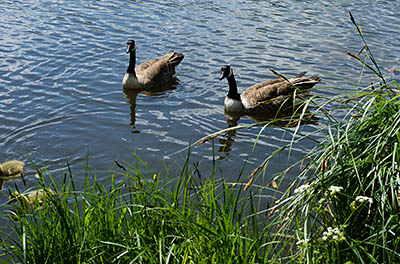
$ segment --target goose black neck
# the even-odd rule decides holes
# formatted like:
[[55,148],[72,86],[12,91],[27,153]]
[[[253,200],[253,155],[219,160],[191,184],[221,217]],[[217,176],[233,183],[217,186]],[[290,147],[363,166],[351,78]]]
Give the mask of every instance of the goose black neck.
[[240,94],[238,92],[237,88],[237,84],[234,76],[233,73],[228,77],[227,76],[229,87],[229,91],[227,96],[232,99],[240,100]]
[[130,59],[128,69],[127,68],[127,73],[135,74],[135,70],[136,58],[136,50],[132,50],[130,53]]

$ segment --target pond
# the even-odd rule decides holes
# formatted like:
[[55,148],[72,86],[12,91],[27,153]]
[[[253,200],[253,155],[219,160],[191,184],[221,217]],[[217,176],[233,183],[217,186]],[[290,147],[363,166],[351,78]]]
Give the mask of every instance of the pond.
[[[104,180],[116,160],[123,162],[134,162],[134,152],[156,172],[163,170],[163,159],[168,164],[182,163],[189,145],[203,137],[229,127],[224,112],[223,102],[228,90],[227,80],[219,81],[220,67],[229,63],[234,69],[240,91],[257,82],[276,77],[267,69],[271,68],[290,77],[304,70],[309,75],[319,75],[323,79],[313,93],[328,98],[340,92],[335,87],[352,90],[360,75],[360,64],[345,54],[346,49],[357,53],[363,45],[346,12],[351,11],[363,28],[363,32],[379,64],[384,68],[398,67],[400,56],[399,14],[400,2],[394,1],[199,1],[186,0],[161,1],[0,1],[0,9],[2,14],[0,52],[0,160],[21,159],[26,162],[26,179],[28,187],[36,185],[35,172],[26,155],[39,165],[47,168],[54,177],[63,177],[68,160],[76,177],[83,179],[87,153],[91,170],[100,180]],[[192,148],[192,161],[199,161],[205,171],[212,167],[213,152],[218,166],[226,178],[234,181],[247,160],[247,174],[278,148],[291,140],[291,132],[278,126],[265,128],[254,149],[253,145],[261,127],[255,127],[221,135],[214,139],[214,146],[209,142]],[[125,52],[128,38],[137,41],[137,62],[156,58],[173,49],[186,55],[176,70],[179,83],[168,90],[155,93],[124,93],[121,82],[128,65],[129,56]],[[302,159],[305,151],[313,147],[313,141],[305,141],[292,149],[289,162],[284,154],[272,161],[265,177],[269,179],[289,163]],[[320,124],[311,124],[301,127],[306,131],[315,130]],[[242,116],[238,124],[253,124],[252,120]],[[375,80],[374,74],[365,72],[372,77],[368,81]]]

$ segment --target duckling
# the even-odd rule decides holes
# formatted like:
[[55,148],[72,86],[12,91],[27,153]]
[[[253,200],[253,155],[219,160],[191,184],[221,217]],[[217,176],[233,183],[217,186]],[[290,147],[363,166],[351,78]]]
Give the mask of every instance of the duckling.
[[9,160],[11,161],[7,161],[0,164],[0,177],[16,177],[21,176],[21,175],[24,171],[24,167],[25,163],[21,161],[17,160]]
[[56,194],[53,190],[49,189],[37,189],[39,190],[32,191],[28,193],[24,194],[17,191],[12,192],[9,197],[9,202],[18,202],[18,206],[15,213],[19,216],[23,216],[42,206],[45,202],[47,202],[53,198]]
[[9,181],[21,176],[24,171],[24,167],[25,163],[21,161],[17,160],[10,160],[0,164],[0,190],[2,190],[4,185],[4,181]]
[[293,103],[293,98],[289,98],[297,90],[302,91],[310,89],[321,80],[319,76],[313,76],[309,78],[302,78],[306,72],[301,73],[297,76],[290,79],[285,79],[283,78],[265,81],[254,85],[248,88],[241,94],[238,93],[236,81],[231,66],[225,65],[221,70],[220,80],[227,78],[229,86],[229,91],[224,102],[225,111],[247,115],[273,114],[278,112],[284,107],[288,106]]
[[146,61],[135,67],[136,61],[136,45],[134,40],[128,40],[127,45],[127,50],[126,52],[130,54],[130,59],[128,68],[124,76],[122,83],[124,89],[153,89],[160,86],[167,84],[175,79],[175,67],[183,60],[184,56],[183,54],[172,51],[169,52],[163,56],[153,60]]

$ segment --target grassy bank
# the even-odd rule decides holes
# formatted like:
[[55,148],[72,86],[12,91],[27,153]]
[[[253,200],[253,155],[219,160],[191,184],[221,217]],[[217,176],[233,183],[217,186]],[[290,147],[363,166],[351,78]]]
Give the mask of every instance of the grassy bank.
[[369,71],[375,73],[379,82],[358,91],[340,103],[349,109],[344,119],[337,121],[333,119],[329,122],[325,140],[309,153],[305,159],[306,166],[293,185],[282,198],[279,208],[284,212],[281,219],[285,232],[291,229],[299,249],[295,255],[300,262],[315,263],[398,263],[400,259],[400,214],[399,210],[400,202],[400,149],[400,86],[394,81],[388,83],[363,37],[361,29],[356,23],[350,12],[350,19],[357,29],[363,43],[363,57],[347,52],[352,57],[361,62],[363,66],[362,72]]
[[331,123],[326,139],[305,158],[307,165],[278,206],[285,213],[281,215],[285,231],[292,229],[292,235],[296,237],[299,250],[296,254],[300,260],[309,263],[376,263],[397,263],[400,259],[399,193],[400,189],[399,164],[400,160],[400,109],[399,92],[394,92],[390,89],[400,90],[398,84],[380,87],[376,90],[363,91],[354,95],[361,99],[354,103],[347,122]]
[[[137,164],[131,165],[118,163],[106,183],[98,184],[87,169],[85,190],[75,191],[73,173],[69,174],[64,183],[55,183],[50,186],[40,186],[41,189],[50,188],[60,195],[52,196],[50,201],[38,208],[21,215],[15,215],[13,221],[3,228],[2,237],[3,258],[7,263],[13,261],[21,263],[222,263],[266,262],[270,257],[268,243],[272,241],[269,230],[270,224],[260,219],[254,207],[251,192],[241,196],[242,189],[227,184],[223,179],[217,180],[213,171],[202,177],[197,169],[186,161],[178,177],[170,175],[167,168],[163,174],[154,174],[136,157]],[[116,177],[124,180],[115,185]],[[42,176],[52,180],[52,176],[47,174]]]

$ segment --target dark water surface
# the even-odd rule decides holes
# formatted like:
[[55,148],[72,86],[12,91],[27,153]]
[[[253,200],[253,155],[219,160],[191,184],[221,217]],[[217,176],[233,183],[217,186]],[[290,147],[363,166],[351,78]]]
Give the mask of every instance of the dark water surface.
[[[348,19],[347,10],[351,10],[362,26],[367,40],[381,66],[391,68],[398,66],[400,57],[400,1],[304,1],[107,1],[4,1],[0,2],[1,23],[0,28],[0,161],[17,158],[27,161],[27,153],[38,165],[45,166],[57,177],[62,177],[66,168],[66,158],[72,165],[73,172],[83,179],[86,155],[89,150],[89,165],[98,178],[104,179],[115,160],[132,162],[134,151],[157,172],[162,168],[164,158],[170,165],[181,161],[185,152],[170,156],[203,136],[228,127],[223,110],[223,99],[227,92],[227,82],[218,80],[220,67],[228,63],[234,68],[240,91],[256,82],[275,77],[267,69],[272,68],[290,77],[305,70],[310,74],[319,74],[324,81],[318,86],[351,89],[358,80],[360,65],[344,54],[346,49],[356,53],[361,47],[361,40]],[[185,58],[176,70],[180,82],[173,89],[155,94],[124,94],[121,81],[128,64],[128,57],[125,53],[125,44],[128,39],[136,39],[138,62],[157,57],[172,49],[185,53]],[[251,171],[268,155],[290,140],[291,133],[284,134],[280,127],[266,128],[253,152],[252,146],[260,127],[240,131],[233,135],[222,135],[214,140],[218,166],[223,169],[225,177],[235,180],[246,159],[250,163],[246,170]],[[207,143],[192,149],[194,162],[201,160],[201,165],[206,169],[211,167],[212,145]],[[294,161],[302,158],[304,151],[314,146],[310,141],[293,148],[290,160]],[[272,161],[265,177],[270,178],[287,163],[282,155],[280,160]],[[338,93],[334,88],[325,88],[314,92],[326,98]],[[28,163],[26,173],[28,185],[35,185],[33,167]],[[252,124],[251,120],[242,116],[238,124]],[[311,131],[318,125],[309,125],[302,128]],[[221,151],[228,138],[228,145]]]

